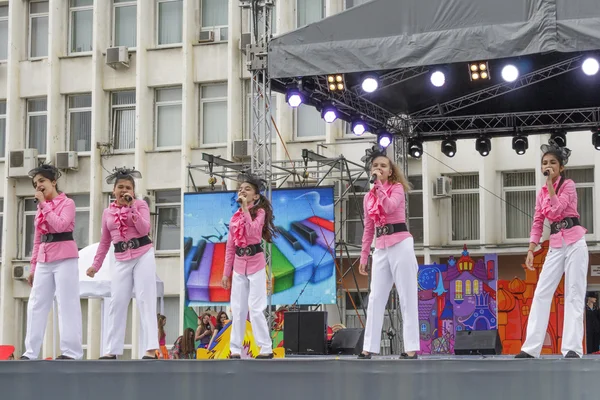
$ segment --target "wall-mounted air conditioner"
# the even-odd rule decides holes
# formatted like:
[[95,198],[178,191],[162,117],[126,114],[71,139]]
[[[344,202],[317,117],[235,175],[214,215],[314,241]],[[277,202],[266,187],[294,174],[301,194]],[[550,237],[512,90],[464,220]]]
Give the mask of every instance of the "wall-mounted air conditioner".
[[12,269],[12,276],[14,280],[26,280],[29,274],[29,267],[26,265],[14,265]]
[[129,54],[127,46],[118,46],[116,47],[111,47],[106,50],[106,64],[111,67],[116,69],[117,67],[121,66],[129,68]]
[[9,166],[8,177],[17,178],[24,177],[28,177],[28,172],[38,166],[38,150],[34,148],[30,149],[26,149],[14,150],[9,152]]
[[200,32],[198,42],[201,43],[207,43],[214,42],[214,31],[210,30],[212,31],[202,31]]
[[250,158],[251,147],[250,140],[245,139],[243,140],[234,140],[232,150],[232,158],[239,160],[244,160]]
[[66,151],[62,152],[56,152],[55,166],[59,169],[73,169],[73,170],[78,168],[78,157],[76,151]]
[[452,183],[451,178],[445,176],[437,177],[433,186],[433,197],[438,198],[443,198],[451,196],[452,188]]

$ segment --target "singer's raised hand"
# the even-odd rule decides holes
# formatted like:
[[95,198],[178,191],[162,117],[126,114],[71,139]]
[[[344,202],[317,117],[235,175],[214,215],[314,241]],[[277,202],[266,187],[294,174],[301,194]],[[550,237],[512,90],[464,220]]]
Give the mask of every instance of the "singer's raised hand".
[[44,202],[45,200],[44,193],[41,191],[36,191],[35,196],[36,201],[37,199],[38,204],[40,204]]

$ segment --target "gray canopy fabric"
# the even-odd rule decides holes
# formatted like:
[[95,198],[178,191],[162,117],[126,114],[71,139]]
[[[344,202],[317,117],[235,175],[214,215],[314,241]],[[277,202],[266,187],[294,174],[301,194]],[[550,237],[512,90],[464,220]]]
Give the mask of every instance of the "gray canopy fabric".
[[594,50],[600,48],[600,8],[598,0],[375,0],[272,39],[269,51],[269,73],[272,78],[276,78],[395,69],[399,68],[514,57],[538,53],[557,51],[565,52]]

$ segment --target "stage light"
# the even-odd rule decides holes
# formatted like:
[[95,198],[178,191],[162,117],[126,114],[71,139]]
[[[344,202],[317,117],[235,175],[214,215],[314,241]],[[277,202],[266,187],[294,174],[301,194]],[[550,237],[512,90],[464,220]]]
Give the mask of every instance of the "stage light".
[[488,73],[484,71],[485,72],[481,72],[481,79],[488,79],[489,75]]
[[442,153],[448,157],[454,157],[456,153],[457,149],[456,140],[452,139],[447,139],[443,141],[442,140],[441,149]]
[[475,72],[471,75],[472,80],[478,80],[480,77],[479,73]]
[[590,57],[585,60],[582,65],[582,69],[585,74],[589,76],[595,75],[599,72],[600,66],[598,60],[594,58]]
[[445,74],[440,71],[436,71],[431,74],[430,80],[432,84],[436,87],[442,87],[445,83]]
[[363,77],[361,86],[363,91],[367,93],[371,93],[378,89],[379,84],[379,80],[377,75],[372,73],[368,73],[370,74],[365,74]]
[[596,150],[600,150],[600,127],[599,127],[592,130],[592,143],[594,146]]
[[293,88],[289,88],[286,92],[286,101],[292,108],[296,108],[300,106],[304,101],[304,97],[300,91],[299,89]]
[[519,155],[521,155],[526,154],[525,153],[528,148],[528,141],[527,137],[522,135],[519,135],[512,138],[512,149]]
[[471,81],[481,80],[485,79],[489,79],[489,67],[487,62],[479,61],[481,62],[474,62],[468,64],[470,75]]
[[479,66],[480,71],[484,71],[487,70],[487,64],[485,63],[480,63]]
[[364,120],[360,118],[357,118],[352,121],[351,128],[354,135],[358,136],[362,136],[368,129],[368,127]]
[[481,136],[480,137],[476,139],[476,149],[480,154],[480,155],[486,157],[484,156],[490,155],[489,154],[491,150],[491,141],[488,137]]
[[567,143],[566,134],[566,132],[562,131],[558,131],[552,134],[551,135],[551,139],[555,142],[557,146],[562,147],[566,147]]
[[386,148],[391,144],[392,140],[392,135],[388,132],[383,131],[378,134],[378,143],[381,147],[385,149]]
[[423,145],[421,141],[417,139],[411,139],[408,144],[408,149],[409,155],[413,158],[417,159],[421,157],[423,153]]
[[345,83],[344,76],[341,74],[333,74],[327,76],[327,81],[329,90],[333,92],[338,91],[343,91],[345,88]]
[[517,68],[513,65],[508,65],[504,66],[501,73],[503,79],[508,82],[514,82],[519,76],[519,72]]
[[321,113],[321,117],[328,123],[333,123],[338,117],[337,112],[338,112],[336,108],[330,103],[324,103],[322,107]]

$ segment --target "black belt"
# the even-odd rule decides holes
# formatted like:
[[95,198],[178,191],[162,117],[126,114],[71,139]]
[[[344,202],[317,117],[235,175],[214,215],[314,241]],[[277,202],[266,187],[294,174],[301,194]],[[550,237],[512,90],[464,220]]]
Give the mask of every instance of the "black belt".
[[147,235],[142,237],[132,239],[128,241],[124,241],[116,243],[114,245],[115,252],[124,252],[129,249],[135,249],[152,243],[152,241]]
[[62,232],[60,233],[56,233],[42,234],[40,240],[43,243],[59,242],[64,241],[70,241],[74,240],[73,236],[73,232]]
[[557,222],[551,223],[551,234],[555,234],[560,232],[560,231],[565,229],[569,229],[575,226],[580,226],[580,223],[579,218],[575,217],[567,217],[562,220]]
[[255,245],[250,245],[246,247],[237,247],[236,245],[236,255],[240,256],[252,256],[263,251],[261,244],[253,244]]
[[385,235],[390,235],[394,233],[408,231],[406,224],[407,223],[399,223],[395,224],[387,224],[382,226],[376,227],[376,236],[379,237]]

